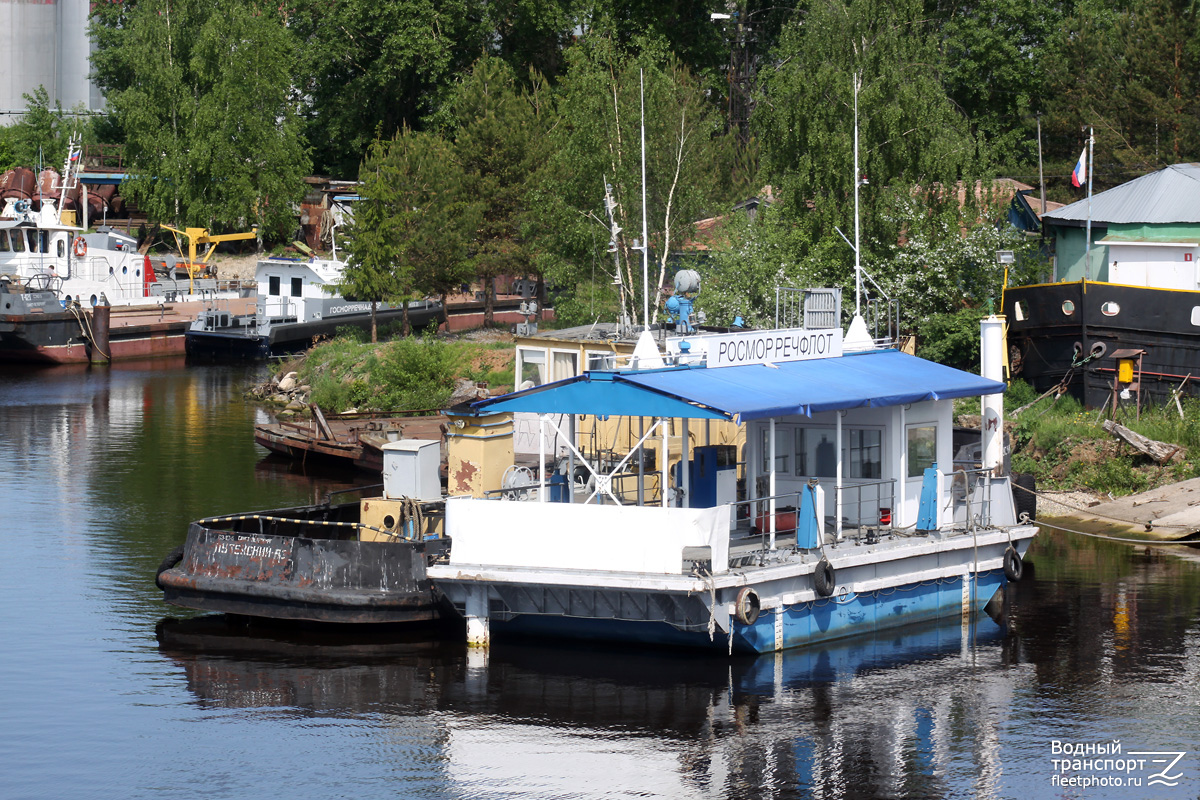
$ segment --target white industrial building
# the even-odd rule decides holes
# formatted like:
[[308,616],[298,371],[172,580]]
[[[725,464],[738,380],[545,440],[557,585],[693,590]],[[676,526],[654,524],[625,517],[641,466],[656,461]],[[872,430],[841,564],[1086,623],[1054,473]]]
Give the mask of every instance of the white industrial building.
[[0,124],[10,124],[23,114],[27,104],[22,95],[33,93],[40,84],[46,88],[52,108],[58,102],[66,112],[79,107],[99,111],[103,106],[103,95],[89,79],[89,57],[93,49],[88,33],[89,0],[0,0],[0,77]]

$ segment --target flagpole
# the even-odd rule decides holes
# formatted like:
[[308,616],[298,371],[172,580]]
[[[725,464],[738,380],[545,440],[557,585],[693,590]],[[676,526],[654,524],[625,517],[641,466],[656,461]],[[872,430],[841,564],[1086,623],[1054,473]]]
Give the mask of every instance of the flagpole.
[[1092,178],[1094,170],[1094,129],[1089,125],[1088,158],[1087,173],[1088,189],[1087,193],[1088,201],[1088,213],[1086,231],[1085,270],[1085,281],[1091,281],[1091,264],[1090,260],[1092,215]]

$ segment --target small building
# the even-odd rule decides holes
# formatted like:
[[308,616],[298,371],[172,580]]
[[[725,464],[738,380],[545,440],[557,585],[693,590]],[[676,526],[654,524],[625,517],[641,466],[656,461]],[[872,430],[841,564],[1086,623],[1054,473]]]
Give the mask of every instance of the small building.
[[[1085,199],[1045,214],[1043,218],[1046,237],[1051,240],[1055,282],[1088,280],[1157,288],[1194,289],[1200,288],[1200,275],[1197,271],[1196,250],[1200,237],[1200,164],[1176,164],[1092,196],[1090,203]],[[1091,248],[1090,269],[1087,263],[1087,223],[1091,217]]]

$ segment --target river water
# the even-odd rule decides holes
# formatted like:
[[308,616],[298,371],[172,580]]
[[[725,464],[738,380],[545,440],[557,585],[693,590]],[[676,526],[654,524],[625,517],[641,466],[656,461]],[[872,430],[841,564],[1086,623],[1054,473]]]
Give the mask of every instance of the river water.
[[851,641],[826,649],[738,659],[510,643],[473,653],[451,638],[386,636],[364,640],[240,628],[164,605],[153,575],[163,555],[182,540],[189,520],[221,513],[312,503],[355,482],[351,476],[305,476],[269,460],[252,442],[252,425],[263,414],[240,397],[256,370],[163,362],[107,368],[0,372],[0,526],[5,556],[0,562],[0,798],[550,798],[1197,797],[1200,793],[1200,563],[1155,550],[1043,531],[1029,558],[1034,575],[1010,588],[1002,627],[988,618]]

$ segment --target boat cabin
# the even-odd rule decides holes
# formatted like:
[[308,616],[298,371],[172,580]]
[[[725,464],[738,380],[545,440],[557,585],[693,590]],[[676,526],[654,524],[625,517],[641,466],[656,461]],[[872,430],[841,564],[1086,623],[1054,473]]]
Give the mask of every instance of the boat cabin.
[[305,261],[276,257],[258,261],[255,276],[258,288],[258,317],[274,322],[318,320],[331,315],[369,311],[370,303],[349,302],[332,294],[330,290],[341,280],[343,265],[338,261],[314,258]]

